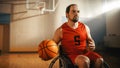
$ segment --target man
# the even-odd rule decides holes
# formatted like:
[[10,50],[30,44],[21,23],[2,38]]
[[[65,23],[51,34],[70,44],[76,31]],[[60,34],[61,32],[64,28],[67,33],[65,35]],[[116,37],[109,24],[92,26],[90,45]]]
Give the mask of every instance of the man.
[[53,40],[58,44],[60,41],[62,45],[62,47],[63,49],[68,56],[74,64],[78,66],[80,68],[89,68],[90,66],[90,62],[94,62],[94,67],[96,68],[100,68],[102,65],[103,60],[101,56],[98,54],[92,51],[95,50],[95,45],[94,41],[91,36],[90,31],[87,25],[84,24],[80,22],[78,22],[79,18],[79,14],[80,10],[79,12],[78,7],[76,4],[72,4],[70,5],[66,8],[66,16],[68,20],[68,21],[63,24],[62,26],[57,29],[54,35]]

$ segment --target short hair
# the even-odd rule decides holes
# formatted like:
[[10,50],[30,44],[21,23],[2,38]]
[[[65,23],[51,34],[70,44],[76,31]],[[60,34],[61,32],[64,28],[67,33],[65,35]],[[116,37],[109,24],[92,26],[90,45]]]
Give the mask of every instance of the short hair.
[[72,6],[77,6],[77,4],[70,4],[66,9],[66,13],[69,13],[71,5]]

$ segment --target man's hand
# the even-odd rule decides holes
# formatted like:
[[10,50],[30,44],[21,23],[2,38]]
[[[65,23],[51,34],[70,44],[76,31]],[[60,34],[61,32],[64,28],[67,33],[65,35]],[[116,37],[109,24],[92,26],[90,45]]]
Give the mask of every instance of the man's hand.
[[95,44],[94,46],[91,42],[91,44],[88,44],[87,49],[89,51],[94,51],[95,49]]

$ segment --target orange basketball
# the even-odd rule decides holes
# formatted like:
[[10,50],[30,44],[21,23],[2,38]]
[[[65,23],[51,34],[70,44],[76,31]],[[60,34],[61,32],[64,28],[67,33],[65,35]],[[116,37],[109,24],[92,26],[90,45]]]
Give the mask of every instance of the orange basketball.
[[52,40],[46,40],[42,41],[39,45],[38,49],[39,57],[44,60],[49,60],[53,58],[58,55],[58,47],[56,43]]

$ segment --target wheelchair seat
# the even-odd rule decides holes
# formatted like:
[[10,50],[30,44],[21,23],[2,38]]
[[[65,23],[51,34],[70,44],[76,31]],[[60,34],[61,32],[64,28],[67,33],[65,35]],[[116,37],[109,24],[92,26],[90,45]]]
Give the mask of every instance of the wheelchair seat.
[[[74,65],[70,59],[64,52],[61,46],[59,46],[59,56],[58,56],[52,60],[49,66],[49,68],[52,68],[54,64],[58,59],[59,61],[59,68],[78,68],[78,66]],[[110,68],[108,64],[106,64],[108,63],[104,61],[103,64],[102,68]],[[92,65],[91,63],[90,68],[93,68],[93,64]]]

